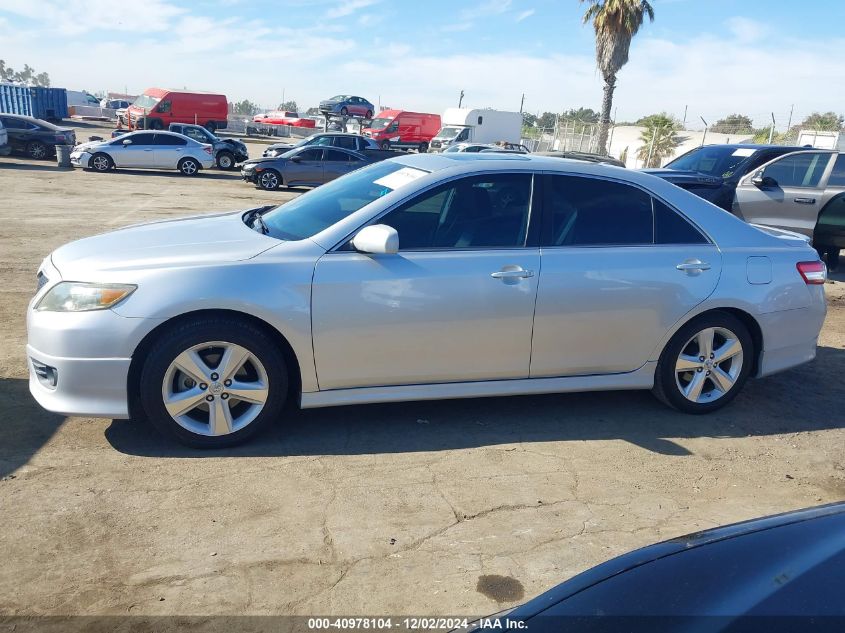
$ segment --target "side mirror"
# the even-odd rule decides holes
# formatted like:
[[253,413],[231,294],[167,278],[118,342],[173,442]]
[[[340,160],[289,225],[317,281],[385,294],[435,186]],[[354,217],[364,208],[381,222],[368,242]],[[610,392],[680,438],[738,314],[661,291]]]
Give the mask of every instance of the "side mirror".
[[300,163],[302,160],[302,158],[298,155],[291,157],[291,161],[296,163]]
[[398,232],[393,228],[386,225],[371,225],[360,230],[351,241],[353,247],[360,252],[374,254],[394,254],[398,252],[399,244],[399,239]]
[[751,181],[752,184],[758,187],[772,187],[777,186],[777,181],[770,177],[764,175],[762,170],[758,171],[752,176]]
[[124,146],[133,144],[131,139],[125,139],[121,142]]

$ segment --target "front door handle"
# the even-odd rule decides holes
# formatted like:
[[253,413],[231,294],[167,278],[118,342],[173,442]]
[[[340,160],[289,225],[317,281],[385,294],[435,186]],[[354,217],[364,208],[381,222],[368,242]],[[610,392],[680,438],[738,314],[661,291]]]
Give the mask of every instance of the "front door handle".
[[807,197],[797,197],[793,199],[796,203],[803,204],[815,204],[816,200],[815,198]]
[[692,259],[676,265],[676,270],[685,271],[690,274],[696,274],[702,271],[708,270],[712,267],[709,263],[696,259]]
[[530,270],[525,270],[518,266],[505,266],[502,270],[491,273],[491,277],[498,279],[504,279],[527,278],[533,277],[534,273]]

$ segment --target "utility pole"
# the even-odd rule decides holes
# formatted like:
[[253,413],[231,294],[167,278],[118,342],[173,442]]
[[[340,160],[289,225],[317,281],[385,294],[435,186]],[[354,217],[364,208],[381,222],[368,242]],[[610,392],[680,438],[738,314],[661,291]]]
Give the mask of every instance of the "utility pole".
[[791,123],[793,115],[794,108],[794,104],[792,104],[790,110],[787,127],[787,131],[788,133],[791,127]]
[[769,144],[772,144],[775,127],[775,116],[773,112],[772,113],[772,127],[771,125],[768,141]]
[[685,123],[687,118],[688,106],[689,105],[685,105],[684,113],[683,117],[682,128],[685,129]]
[[458,107],[459,108],[461,107],[464,96],[465,95],[464,90],[461,90],[460,93]]
[[282,93],[282,104],[286,103],[285,102],[285,88],[283,88]]
[[709,125],[706,120],[705,120],[700,115],[700,118],[705,125],[704,133],[702,138],[701,145],[702,147],[704,144],[704,140],[706,139],[706,135],[709,127]]
[[522,93],[520,108],[519,112],[522,113],[524,104],[525,95],[526,94]]

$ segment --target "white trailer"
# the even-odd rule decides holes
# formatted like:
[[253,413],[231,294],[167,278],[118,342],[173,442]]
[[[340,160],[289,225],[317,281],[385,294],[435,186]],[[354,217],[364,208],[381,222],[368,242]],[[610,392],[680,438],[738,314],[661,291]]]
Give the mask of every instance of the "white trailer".
[[447,108],[441,118],[441,129],[429,144],[429,151],[437,152],[442,151],[451,144],[463,142],[486,143],[494,143],[502,141],[518,144],[520,142],[523,119],[522,114],[518,112],[511,112],[489,109]]

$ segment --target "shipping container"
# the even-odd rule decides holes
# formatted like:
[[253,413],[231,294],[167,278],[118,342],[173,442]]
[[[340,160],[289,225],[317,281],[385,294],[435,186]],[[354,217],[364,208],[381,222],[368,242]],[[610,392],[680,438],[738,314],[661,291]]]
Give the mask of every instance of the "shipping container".
[[11,84],[0,84],[0,112],[4,113],[24,115],[46,120],[60,120],[68,117],[66,90],[62,88],[29,87]]

